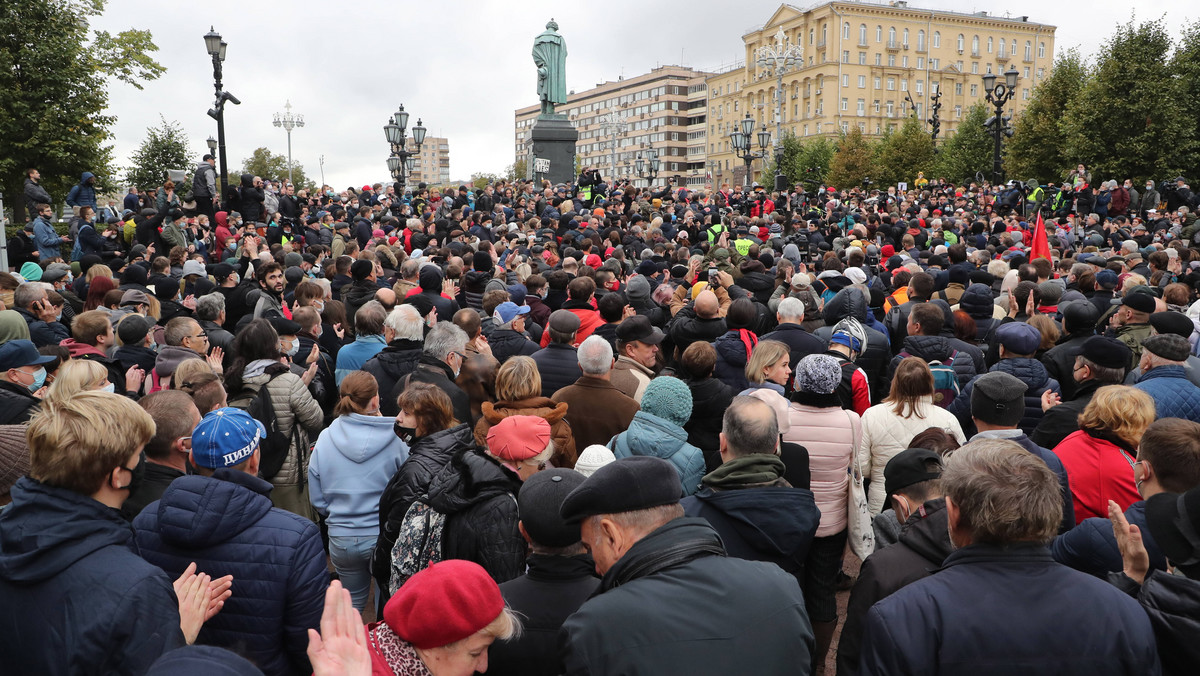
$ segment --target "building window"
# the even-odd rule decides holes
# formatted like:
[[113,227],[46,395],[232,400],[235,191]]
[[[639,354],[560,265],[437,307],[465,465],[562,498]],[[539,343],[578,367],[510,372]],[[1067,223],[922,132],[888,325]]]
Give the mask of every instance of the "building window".
[[889,118],[894,116],[894,101],[886,101],[886,114]]
[[955,96],[963,96],[963,83],[955,83]]
[[958,34],[957,38],[956,47],[957,51],[961,53],[964,51],[964,41],[965,39],[963,34]]
[[1025,41],[1024,56],[1025,60],[1032,60],[1032,45],[1031,41]]
[[892,91],[896,90],[896,79],[893,77],[887,77],[887,90]]
[[939,64],[940,60],[936,58],[930,58],[930,69],[935,70],[939,70]]
[[858,52],[858,61],[859,65],[867,65],[867,52]]
[[841,104],[840,109],[843,111],[848,111],[848,98],[842,98],[841,100]]
[[959,59],[956,63],[956,68],[960,73],[965,71],[964,70],[963,61]]
[[860,98],[861,99],[857,99],[857,109],[856,111],[858,116],[865,116],[865,100]]
[[1028,79],[1030,76],[1030,68],[1027,66],[1023,68],[1023,76],[1022,74],[1023,79]]
[[916,116],[920,119],[924,118],[923,111],[923,103],[919,101],[916,105]]
[[955,119],[961,119],[962,115],[962,105],[956,105],[954,109]]
[[814,44],[815,34],[815,29],[810,29],[809,34],[809,44],[812,45]]
[[925,66],[925,61],[924,57],[917,57],[917,70],[924,70]]
[[850,52],[847,50],[843,50],[842,55],[842,62],[848,64],[850,63]]
[[866,75],[858,75],[858,88],[866,88]]
[[972,74],[978,74],[979,70],[979,62],[972,62]]
[[978,84],[970,84],[970,97],[978,97]]
[[979,54],[979,35],[973,36],[971,48],[972,54]]
[[908,55],[903,55],[901,61],[901,66],[904,68],[908,68]]
[[999,38],[998,56],[1002,58],[1005,56],[1005,38]]
[[1036,72],[1036,76],[1039,80],[1043,78],[1044,74],[1044,69],[1042,68],[1038,68]]
[[895,67],[896,63],[895,54],[889,54],[888,57],[888,66],[891,67]]
[[918,95],[923,94],[923,80],[919,79],[915,81],[915,91]]
[[917,36],[917,51],[924,51],[925,47],[925,34],[924,30],[919,30]]
[[1030,97],[1030,89],[1028,88],[1023,88],[1022,91],[1022,99],[1027,101]]
[[843,120],[841,123],[840,127],[842,132],[844,133],[848,133],[849,129],[849,124],[848,122]]
[[878,89],[877,90],[881,88],[881,77],[879,76],[875,76],[874,79],[874,89]]
[[881,65],[882,61],[881,62],[882,54],[880,53],[875,53],[874,65],[879,66]]
[[1046,54],[1045,42],[1039,42],[1038,51],[1038,58],[1045,58]]
[[875,38],[877,43],[882,42],[882,26],[877,25],[876,30],[876,34]]
[[905,92],[909,91],[908,90],[908,82],[906,79],[902,79],[901,81],[900,79],[900,91]]
[[842,86],[844,87],[848,87],[849,85],[849,75],[847,74],[843,74],[842,77]]
[[992,64],[990,63],[987,64],[986,73],[992,73]]
[[866,24],[861,24],[859,30],[859,44],[865,46],[867,43],[867,28]]
[[987,39],[987,53],[989,54],[993,53],[994,45],[994,39],[990,35]]
[[932,43],[932,47],[936,49],[941,47],[941,39],[939,30],[933,33]]
[[843,40],[849,40],[851,33],[851,26],[849,22],[845,22],[843,26],[842,37]]
[[881,109],[881,103],[879,99],[873,101],[873,109],[875,113],[879,113]]
[[888,39],[889,45],[894,44],[896,40],[896,31],[894,27],[890,27],[888,31]]

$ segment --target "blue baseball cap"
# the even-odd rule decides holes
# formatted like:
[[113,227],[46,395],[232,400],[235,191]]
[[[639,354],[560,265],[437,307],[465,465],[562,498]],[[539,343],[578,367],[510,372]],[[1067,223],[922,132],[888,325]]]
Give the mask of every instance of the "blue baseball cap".
[[231,467],[249,459],[266,436],[266,430],[263,424],[241,409],[226,407],[212,411],[203,418],[192,433],[192,454],[197,465],[209,469],[217,469]]
[[41,355],[32,341],[23,339],[9,341],[0,346],[0,371],[28,366],[41,365],[53,361],[55,357]]
[[519,306],[515,303],[511,301],[507,301],[496,307],[495,313],[499,318],[500,324],[505,324],[514,320],[518,316],[530,313],[531,308],[525,305]]

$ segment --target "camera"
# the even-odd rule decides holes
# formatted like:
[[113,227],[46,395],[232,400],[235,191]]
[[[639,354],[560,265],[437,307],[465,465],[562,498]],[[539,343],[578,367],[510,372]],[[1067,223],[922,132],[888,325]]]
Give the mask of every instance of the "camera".
[[864,177],[862,181],[862,186],[865,188],[870,187],[868,186],[873,185],[873,181],[868,177]]

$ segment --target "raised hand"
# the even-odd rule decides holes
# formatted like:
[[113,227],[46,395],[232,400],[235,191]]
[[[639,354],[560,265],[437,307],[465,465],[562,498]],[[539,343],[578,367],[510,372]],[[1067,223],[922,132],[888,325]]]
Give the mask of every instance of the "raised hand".
[[1112,524],[1115,537],[1122,557],[1124,573],[1140,585],[1149,571],[1150,566],[1148,553],[1144,545],[1138,526],[1129,524],[1119,506],[1115,501],[1109,500],[1108,505],[1109,517]]
[[223,374],[223,357],[224,353],[222,348],[214,346],[205,359],[216,374]]
[[211,580],[207,574],[196,574],[196,565],[193,561],[173,584],[179,605],[180,627],[187,643],[193,644],[206,618],[212,597]]
[[354,609],[349,592],[342,587],[340,582],[334,580],[327,589],[319,633],[313,629],[308,629],[309,641],[307,651],[315,676],[368,676],[372,673],[371,658],[367,646],[365,629],[359,613]]

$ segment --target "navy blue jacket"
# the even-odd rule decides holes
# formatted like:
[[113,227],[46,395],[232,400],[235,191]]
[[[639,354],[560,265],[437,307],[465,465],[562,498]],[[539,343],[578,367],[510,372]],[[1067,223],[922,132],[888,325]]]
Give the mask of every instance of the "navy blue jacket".
[[1189,380],[1184,366],[1176,365],[1163,365],[1145,372],[1134,386],[1150,395],[1154,399],[1157,418],[1173,417],[1180,418],[1200,423],[1200,389]]
[[551,343],[544,348],[534,353],[532,357],[538,368],[542,383],[542,396],[551,397],[558,390],[573,384],[582,374],[578,361],[576,348],[570,345]]
[[[1036,359],[1023,357],[1014,357],[1000,360],[990,368],[989,372],[998,371],[1008,373],[1019,379],[1026,384],[1027,390],[1024,398],[1025,410],[1018,426],[1026,435],[1031,434],[1042,418],[1041,395],[1047,390],[1060,393],[1059,383],[1051,377],[1043,364]],[[965,434],[970,435],[974,433],[974,426],[971,415],[971,397],[974,381],[966,385],[948,408],[959,420]]]
[[86,496],[25,477],[18,480],[11,492],[13,501],[0,518],[0,608],[0,670],[7,674],[143,674],[159,656],[184,644],[176,600],[171,581],[163,571],[138,557],[133,548],[133,531],[117,511]]
[[866,617],[859,674],[896,676],[906,674],[1054,674],[1058,676],[1156,675],[1162,673],[1150,621],[1138,603],[1108,583],[1056,563],[1045,546],[1030,544],[1004,547],[975,544],[954,551],[935,574],[903,588],[873,606]]
[[[1070,530],[1058,536],[1050,545],[1051,552],[1055,560],[1074,569],[1105,579],[1108,573],[1122,571],[1123,563],[1110,520],[1091,516]],[[1128,522],[1139,527],[1149,557],[1151,569],[1166,571],[1166,561],[1147,526],[1144,501],[1137,501],[1124,511]]]
[[160,501],[148,505],[133,522],[137,544],[144,558],[176,577],[194,560],[198,571],[216,578],[233,575],[232,595],[219,613],[207,622],[199,634],[197,643],[232,648],[252,660],[269,676],[312,672],[306,652],[308,628],[318,629],[329,577],[318,527],[313,522],[273,506],[269,496],[272,484],[237,469],[220,469],[211,476],[181,476],[168,487]]

